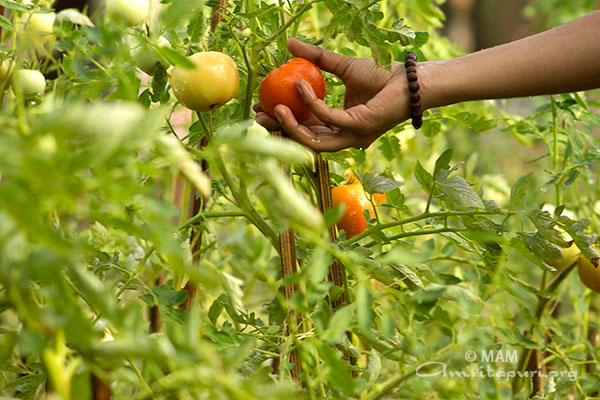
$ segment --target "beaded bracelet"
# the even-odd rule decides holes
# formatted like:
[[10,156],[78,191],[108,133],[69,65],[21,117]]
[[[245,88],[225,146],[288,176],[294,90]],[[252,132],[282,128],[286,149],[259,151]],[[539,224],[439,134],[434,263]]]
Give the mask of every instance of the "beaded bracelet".
[[423,119],[422,121],[421,101],[420,103],[421,98],[419,92],[419,83],[418,83],[416,66],[417,58],[417,54],[413,52],[407,52],[405,59],[405,68],[408,81],[409,94],[411,105],[411,111],[410,115],[412,122],[412,124],[415,129],[419,129],[422,125]]

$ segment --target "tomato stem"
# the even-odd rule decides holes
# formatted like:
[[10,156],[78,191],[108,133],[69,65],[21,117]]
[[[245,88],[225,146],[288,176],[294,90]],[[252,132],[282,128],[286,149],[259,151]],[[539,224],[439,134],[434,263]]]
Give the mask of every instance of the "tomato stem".
[[[575,262],[560,273],[550,284],[545,291],[547,293],[544,297],[539,296],[534,317],[537,322],[539,323],[550,300],[554,297],[555,293],[560,285],[576,267],[577,262]],[[512,385],[513,394],[517,394],[521,390],[522,384],[522,379],[529,360],[534,349],[523,349],[517,365],[517,376],[514,377]],[[534,328],[533,323],[530,330],[530,333]]]
[[[504,212],[486,211],[478,211],[474,210],[472,211],[457,211],[435,212],[425,212],[419,215],[388,223],[378,224],[347,240],[340,242],[340,246],[347,246],[352,244],[367,236],[370,236],[372,233],[382,231],[394,227],[403,225],[421,220],[434,217],[443,217],[445,218],[455,216],[493,215],[500,214],[504,214]],[[403,233],[401,237],[412,236],[415,234],[419,235],[418,231],[416,232],[409,232]],[[456,232],[456,229],[452,230]]]

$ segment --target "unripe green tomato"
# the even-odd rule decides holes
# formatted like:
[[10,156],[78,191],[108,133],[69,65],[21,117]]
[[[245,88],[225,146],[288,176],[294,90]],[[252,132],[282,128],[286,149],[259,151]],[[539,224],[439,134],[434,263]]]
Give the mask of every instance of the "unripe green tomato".
[[130,26],[136,26],[142,24],[150,15],[150,0],[106,0],[106,9],[108,14],[123,20]]
[[209,51],[194,54],[188,58],[196,67],[192,69],[187,69],[180,66],[174,66],[170,80],[175,96],[179,102],[189,109],[200,112],[213,110],[227,103],[236,95],[239,87],[239,77],[236,64],[229,56],[220,52]]
[[[588,259],[581,255],[578,260],[578,273],[581,280],[584,285],[595,292],[600,293],[600,267],[595,267]],[[596,248],[593,249],[597,250]]]
[[[145,43],[140,43],[134,51],[133,55],[137,66],[145,73],[152,76],[154,73],[154,67],[157,61],[166,69],[170,66],[170,62],[152,47]],[[160,48],[169,48],[170,44],[167,39],[161,36],[156,42],[156,45]]]
[[12,79],[12,88],[15,93],[19,93],[26,97],[30,97],[42,95],[44,93],[46,84],[45,79],[42,73],[36,70],[22,69],[14,72]]

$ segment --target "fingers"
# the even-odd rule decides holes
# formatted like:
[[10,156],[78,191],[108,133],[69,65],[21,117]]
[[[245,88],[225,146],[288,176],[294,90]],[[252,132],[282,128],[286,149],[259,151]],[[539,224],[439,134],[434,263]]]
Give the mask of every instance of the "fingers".
[[313,127],[313,131],[304,125],[298,123],[290,109],[282,105],[277,105],[274,110],[275,114],[283,129],[290,138],[301,144],[310,148],[317,153],[324,152],[337,151],[349,147],[353,145],[351,137],[341,135],[336,131],[324,126]]
[[335,74],[343,79],[343,74],[354,59],[350,57],[344,56],[324,49],[314,45],[307,44],[294,38],[290,38],[287,42],[287,46],[289,50],[294,56],[305,58],[318,66],[323,70]]
[[320,120],[326,124],[335,126],[342,129],[355,131],[360,128],[359,123],[349,111],[350,110],[332,108],[328,107],[325,102],[317,97],[311,85],[306,80],[299,80],[297,83],[297,87],[304,102],[316,116]]

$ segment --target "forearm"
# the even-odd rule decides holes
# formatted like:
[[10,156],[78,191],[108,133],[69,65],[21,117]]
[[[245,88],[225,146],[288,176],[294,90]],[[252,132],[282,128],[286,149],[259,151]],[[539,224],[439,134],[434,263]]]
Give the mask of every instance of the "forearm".
[[495,99],[570,92],[600,87],[600,10],[586,16],[547,31],[526,38],[450,60],[419,63],[418,72],[424,109],[442,106],[470,100]]

